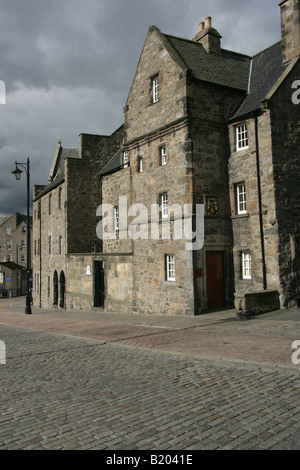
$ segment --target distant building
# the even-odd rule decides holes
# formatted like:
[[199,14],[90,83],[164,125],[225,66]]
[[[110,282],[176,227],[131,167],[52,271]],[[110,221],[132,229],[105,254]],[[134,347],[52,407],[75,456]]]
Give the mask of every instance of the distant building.
[[[0,218],[0,291],[4,291],[12,295],[24,295],[26,291],[27,244],[27,216],[16,213],[9,217]],[[32,228],[32,218],[30,218],[30,225]]]
[[[90,150],[84,151],[90,137],[83,137],[78,155],[66,155],[59,146],[48,187],[35,190],[34,211],[42,216],[34,221],[34,243],[40,240],[44,247],[34,258],[34,271],[39,280],[40,291],[35,291],[34,304],[42,306],[58,305],[70,308],[102,308],[109,311],[162,314],[197,315],[212,309],[234,308],[241,313],[258,313],[276,308],[292,306],[300,302],[299,193],[300,105],[292,98],[300,76],[300,0],[281,1],[282,40],[252,57],[221,48],[221,35],[212,26],[210,17],[199,24],[199,32],[190,40],[164,34],[155,25],[149,28],[124,111],[124,126],[110,137],[93,136]],[[197,206],[204,209],[204,244],[188,251],[185,239],[175,236],[176,225],[184,222],[184,206],[191,206],[194,223]],[[99,204],[108,204],[112,209],[112,223],[99,230],[100,212],[96,213]],[[153,205],[158,206],[155,237],[153,237],[150,215]],[[58,203],[60,186],[64,199],[63,213]],[[138,215],[137,204],[142,204],[148,211]],[[166,223],[170,230],[168,238],[161,235]],[[124,224],[124,216],[135,236],[131,236]],[[95,239],[96,227],[101,240]],[[60,256],[61,241],[65,247]]]

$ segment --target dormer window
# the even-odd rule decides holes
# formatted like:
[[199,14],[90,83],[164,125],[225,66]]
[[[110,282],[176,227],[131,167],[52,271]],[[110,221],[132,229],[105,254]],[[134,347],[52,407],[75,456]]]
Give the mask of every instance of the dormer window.
[[248,131],[247,124],[242,124],[244,125],[237,126],[236,129],[236,150],[238,151],[243,150],[248,148]]
[[152,91],[153,103],[155,103],[159,101],[159,80],[158,76],[157,76],[152,79]]

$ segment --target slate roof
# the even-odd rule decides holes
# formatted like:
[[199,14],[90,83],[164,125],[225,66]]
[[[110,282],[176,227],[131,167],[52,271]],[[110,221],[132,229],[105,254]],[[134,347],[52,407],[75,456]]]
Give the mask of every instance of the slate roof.
[[221,85],[245,91],[247,90],[251,57],[222,49],[221,54],[215,53],[207,53],[203,45],[195,41],[184,39],[169,35],[163,34],[166,40],[176,52],[185,65],[187,69],[191,70],[194,78],[212,83]]
[[284,72],[288,66],[282,66],[282,53],[281,42],[279,42],[274,45],[264,50],[253,57],[250,69],[250,76],[248,93],[245,99],[230,120],[233,121],[254,111],[261,108],[261,102],[267,95]]
[[100,176],[104,176],[120,169],[121,167],[121,155],[122,151],[120,148],[117,153],[112,157],[104,168],[103,168],[99,174]]
[[64,162],[66,158],[79,158],[79,148],[67,148],[61,147],[55,163],[54,175],[53,178],[47,186],[39,192],[34,201],[36,201],[49,192],[64,182],[65,179],[64,174]]

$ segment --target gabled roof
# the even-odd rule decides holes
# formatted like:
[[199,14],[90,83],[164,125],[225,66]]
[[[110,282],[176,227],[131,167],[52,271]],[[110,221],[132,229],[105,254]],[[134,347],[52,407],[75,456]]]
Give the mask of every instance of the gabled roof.
[[49,180],[51,182],[58,176],[62,174],[64,171],[64,162],[66,158],[79,158],[79,149],[77,148],[65,148],[61,146],[61,141],[59,140],[56,151],[53,161],[52,166],[50,171]]
[[[187,70],[190,70],[194,78],[212,83],[245,91],[247,90],[249,75],[249,68],[251,60],[249,56],[221,49],[221,53],[207,53],[203,45],[198,42],[169,35],[163,34],[163,36],[171,49],[175,52],[185,66]],[[172,57],[176,60],[176,56]],[[169,50],[171,54],[173,51]]]
[[64,168],[64,163],[66,158],[74,158],[79,159],[79,148],[66,148],[62,147],[60,141],[59,141],[53,162],[49,177],[49,184],[45,188],[38,192],[37,196],[34,198],[34,202],[41,198],[43,196],[48,193],[52,190],[57,187],[65,181]]
[[245,99],[230,120],[233,121],[261,108],[261,101],[265,99],[267,95],[287,69],[287,65],[282,66],[282,49],[281,42],[278,42],[254,56],[251,61],[248,93]]

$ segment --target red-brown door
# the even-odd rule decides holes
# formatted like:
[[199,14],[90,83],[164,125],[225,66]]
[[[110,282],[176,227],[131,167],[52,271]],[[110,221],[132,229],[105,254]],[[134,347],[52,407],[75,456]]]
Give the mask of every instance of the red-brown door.
[[225,295],[224,272],[224,252],[220,251],[213,251],[209,252],[206,252],[206,267],[207,289],[207,295],[208,309],[219,308],[225,307]]

